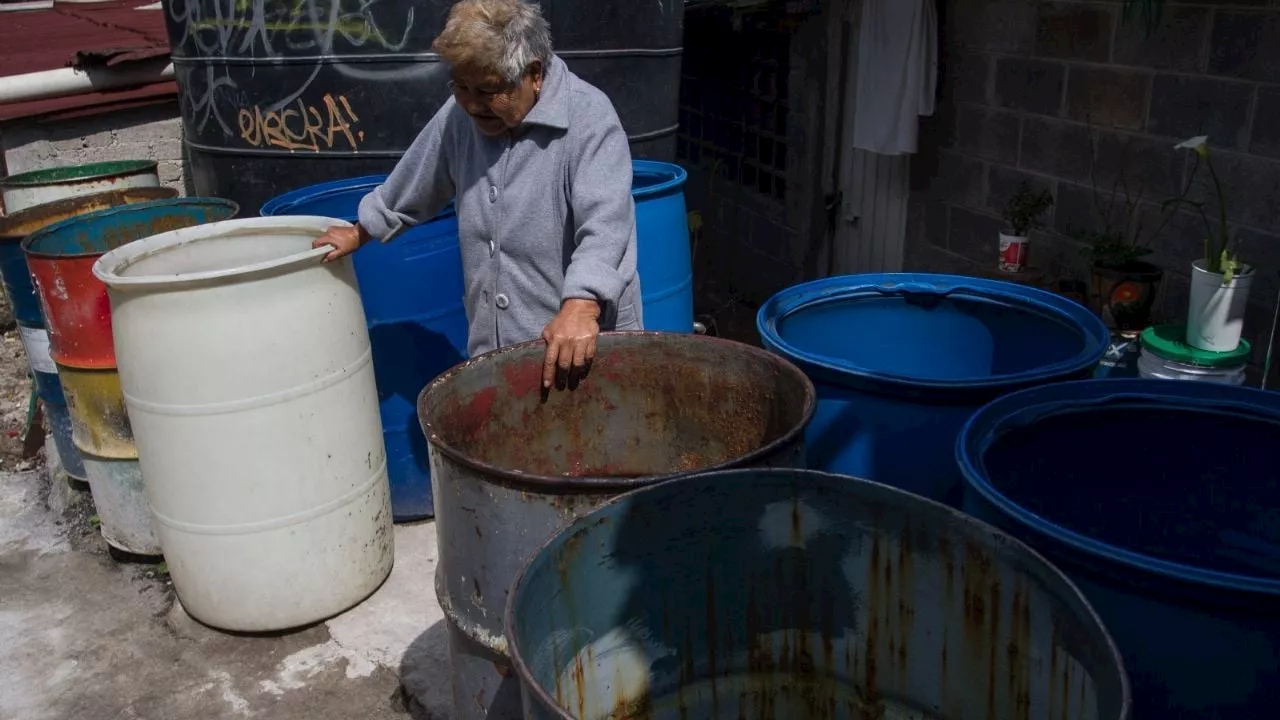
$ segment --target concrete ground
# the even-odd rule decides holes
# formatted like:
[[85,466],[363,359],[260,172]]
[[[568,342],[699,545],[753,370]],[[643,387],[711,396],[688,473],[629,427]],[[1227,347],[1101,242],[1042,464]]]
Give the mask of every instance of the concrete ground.
[[269,637],[231,636],[193,622],[177,602],[162,566],[122,563],[112,559],[91,520],[93,512],[88,493],[72,489],[59,472],[54,480],[42,463],[30,470],[0,473],[0,718],[7,720],[156,720],[269,718],[273,720],[406,719],[448,718],[450,689],[443,617],[435,598],[433,584],[437,553],[435,528],[430,522],[395,528],[395,570],[380,590],[359,606],[328,622],[295,633]]

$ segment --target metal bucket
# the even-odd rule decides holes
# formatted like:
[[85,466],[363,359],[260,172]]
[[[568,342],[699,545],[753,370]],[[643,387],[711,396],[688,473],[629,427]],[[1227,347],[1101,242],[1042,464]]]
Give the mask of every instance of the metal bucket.
[[1212,383],[1120,379],[1071,382],[1026,390],[1000,398],[981,409],[964,428],[955,451],[966,478],[965,510],[1026,540],[1060,565],[1085,593],[1114,634],[1132,680],[1135,714],[1137,718],[1274,718],[1280,703],[1280,456],[1280,393]]
[[527,718],[673,718],[823,718],[1118,720],[1129,717],[1131,699],[1121,658],[1105,627],[1076,587],[1063,574],[1022,543],[959,512],[889,486],[813,470],[746,469],[696,475],[626,494],[561,531],[533,556],[513,585],[505,618],[513,664],[522,682]]
[[26,236],[49,225],[82,214],[111,207],[175,197],[178,191],[168,188],[139,188],[118,190],[44,204],[0,217],[0,274],[13,307],[19,332],[38,395],[45,408],[45,416],[63,468],[70,477],[83,481],[88,478],[80,453],[72,440],[70,416],[56,367],[50,353],[50,343],[44,317],[21,244]]
[[[83,458],[86,474],[100,516],[102,536],[115,548],[136,555],[159,555],[161,551],[144,493],[136,449],[117,372],[107,287],[91,273],[94,262],[105,252],[158,232],[230,218],[239,210],[235,204],[221,199],[177,198],[110,207],[70,218],[30,233],[22,244],[48,328],[51,356],[56,365],[71,418],[72,439]],[[64,201],[99,206],[103,200],[98,195]]]
[[158,162],[150,160],[126,160],[97,162],[78,165],[50,167],[16,174],[0,179],[0,192],[6,214],[11,214],[51,202],[108,191],[138,188],[156,188],[160,186],[158,175]]
[[430,448],[440,554],[436,592],[448,620],[456,718],[512,718],[520,716],[519,686],[510,670],[501,618],[511,580],[536,547],[567,523],[623,492],[694,471],[751,465],[803,466],[803,430],[814,409],[813,385],[788,361],[756,348],[724,340],[688,334],[612,333],[601,335],[593,371],[576,388],[542,393],[543,342],[528,343],[484,354],[445,373],[426,388],[419,398],[419,413]]

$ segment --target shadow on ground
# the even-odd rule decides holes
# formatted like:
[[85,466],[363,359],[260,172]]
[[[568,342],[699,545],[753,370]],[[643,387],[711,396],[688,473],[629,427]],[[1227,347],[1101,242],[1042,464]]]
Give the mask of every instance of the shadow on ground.
[[436,622],[411,642],[405,653],[400,666],[401,688],[405,708],[414,720],[446,720],[452,716],[450,670],[447,645],[447,627],[444,620]]

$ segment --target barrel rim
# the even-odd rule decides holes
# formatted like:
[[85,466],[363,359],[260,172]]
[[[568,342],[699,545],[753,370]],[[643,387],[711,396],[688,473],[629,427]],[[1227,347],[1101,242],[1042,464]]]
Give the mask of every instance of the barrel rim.
[[687,171],[679,164],[646,159],[637,159],[632,161],[633,178],[637,172],[647,172],[670,176],[661,182],[632,192],[633,199],[639,201],[682,187],[687,180]]
[[75,165],[62,165],[23,172],[0,179],[0,189],[30,188],[43,186],[84,182],[116,176],[124,176],[137,174],[149,171],[154,172],[158,171],[158,161],[150,160],[124,160],[120,161],[100,161]]
[[[103,211],[112,209],[119,205],[109,206],[72,216],[62,217],[82,205],[102,202],[106,198],[127,198],[133,196],[146,197],[154,194],[155,199],[134,203],[124,203],[130,205],[146,204],[179,198],[180,194],[176,189],[161,186],[153,187],[119,188],[93,193],[69,197],[28,207],[8,215],[0,216],[0,242],[21,241],[32,234],[66,221]],[[29,224],[37,221],[48,215],[55,215],[61,219],[32,228]]]
[[1131,717],[1133,702],[1131,684],[1123,656],[1109,629],[1086,595],[1065,572],[1032,546],[1007,531],[934,500],[888,485],[867,479],[803,468],[760,468],[741,467],[693,473],[659,482],[618,496],[579,516],[546,539],[526,559],[512,581],[503,612],[503,627],[507,642],[509,658],[522,684],[553,716],[562,720],[576,720],[536,679],[528,664],[516,630],[516,606],[527,573],[560,538],[570,536],[598,523],[603,516],[621,504],[669,490],[677,484],[696,482],[730,483],[740,478],[759,475],[788,476],[794,481],[839,485],[844,488],[857,487],[877,500],[909,505],[913,503],[926,511],[980,531],[1030,557],[1043,573],[1046,580],[1060,583],[1076,606],[1099,632],[1117,672],[1120,684],[1120,720]]
[[[1104,357],[1110,334],[1102,320],[1082,305],[1054,293],[1009,282],[949,274],[909,273],[877,273],[835,276],[798,284],[778,292],[763,304],[757,313],[757,331],[766,346],[805,366],[843,377],[924,390],[967,390],[1010,389],[1048,378],[1069,376],[1086,370]],[[1038,303],[1037,312],[1080,326],[1085,347],[1076,357],[1032,370],[985,378],[949,380],[911,377],[840,362],[833,358],[804,351],[784,339],[779,331],[780,323],[791,315],[825,303],[852,300],[898,292],[910,292],[913,287],[927,286],[936,292],[941,286],[947,289],[936,294],[978,297],[1017,304],[1031,310],[1029,303]]]
[[1116,401],[1140,399],[1149,402],[1156,399],[1183,401],[1184,408],[1205,407],[1208,402],[1218,409],[1239,411],[1248,406],[1256,414],[1260,400],[1270,400],[1267,412],[1280,422],[1280,396],[1253,388],[1227,385],[1131,378],[1096,378],[1057,383],[1025,389],[997,398],[975,412],[960,430],[955,445],[955,457],[968,489],[976,492],[999,513],[1035,536],[1047,539],[1083,556],[1161,579],[1224,590],[1280,597],[1280,580],[1213,570],[1186,563],[1163,559],[1098,540],[1069,529],[1024,507],[996,488],[987,476],[982,458],[998,431],[1019,415],[1074,400],[1076,406],[1097,406]]
[[160,233],[134,241],[103,254],[92,267],[95,277],[114,290],[176,289],[213,281],[232,279],[246,279],[260,274],[318,264],[333,248],[326,246],[312,248],[274,259],[226,269],[176,274],[127,276],[118,274],[133,263],[184,245],[211,239],[247,234],[257,235],[274,230],[303,231],[319,236],[332,227],[353,227],[350,222],[321,216],[287,216],[253,217],[227,220],[190,226]]
[[649,331],[617,331],[601,333],[600,337],[623,342],[644,338],[663,340],[673,337],[686,342],[715,343],[745,351],[756,357],[775,364],[792,375],[804,387],[805,398],[801,414],[802,420],[778,438],[744,455],[696,470],[630,478],[610,477],[570,477],[521,473],[477,460],[433,436],[430,414],[423,412],[428,397],[434,390],[475,365],[491,363],[508,354],[527,351],[532,348],[545,345],[545,341],[537,339],[500,348],[462,362],[436,377],[420,392],[416,405],[421,428],[430,446],[464,467],[511,485],[548,489],[572,488],[576,491],[614,491],[643,487],[696,473],[716,471],[750,463],[775,453],[800,437],[811,421],[816,408],[816,390],[811,379],[785,357],[742,343],[722,338],[690,334]]
[[[353,191],[362,191],[370,192],[384,183],[389,174],[375,174],[327,181],[294,189],[269,199],[259,208],[259,215],[263,217],[276,217],[290,215],[293,208],[301,203]],[[456,216],[455,203],[451,200],[445,207],[427,222],[432,222]]]
[[[57,253],[36,249],[36,245],[51,235],[62,232],[68,228],[88,221],[92,221],[118,214],[175,206],[201,205],[228,208],[232,217],[239,211],[239,205],[232,201],[219,198],[191,197],[180,197],[176,195],[162,199],[135,203],[126,203],[68,217],[55,223],[43,227],[26,236],[22,243],[22,249],[28,258],[57,261],[98,257],[105,253],[90,251],[75,253]],[[71,199],[83,201],[87,198],[116,193],[127,194],[134,190],[119,190]],[[36,207],[49,207],[44,205]]]

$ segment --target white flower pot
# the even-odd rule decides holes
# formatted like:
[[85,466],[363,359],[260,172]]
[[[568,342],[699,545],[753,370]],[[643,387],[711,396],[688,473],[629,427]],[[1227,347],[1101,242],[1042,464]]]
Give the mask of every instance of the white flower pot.
[[1235,275],[1230,283],[1223,283],[1223,274],[1208,272],[1202,259],[1192,264],[1186,333],[1186,342],[1195,348],[1213,352],[1231,352],[1239,346],[1251,286],[1256,273],[1252,267],[1244,266]]

